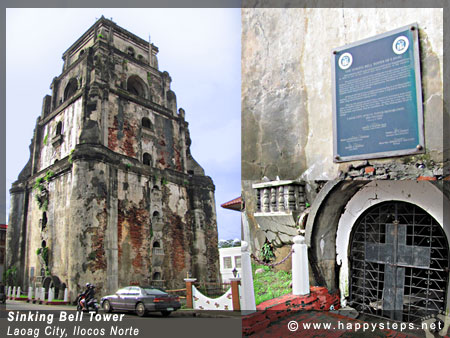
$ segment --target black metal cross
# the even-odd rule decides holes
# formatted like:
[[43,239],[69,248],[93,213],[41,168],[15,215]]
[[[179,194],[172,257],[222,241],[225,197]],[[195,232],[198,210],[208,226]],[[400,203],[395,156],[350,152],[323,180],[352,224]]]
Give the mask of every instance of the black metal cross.
[[407,225],[395,222],[392,224],[386,224],[386,243],[367,243],[365,249],[365,257],[366,261],[382,264],[385,264],[384,275],[384,283],[382,307],[383,311],[389,311],[392,319],[402,321],[402,316],[405,280],[405,267],[422,268],[429,268],[431,259],[431,249],[428,247],[406,245],[407,229]]

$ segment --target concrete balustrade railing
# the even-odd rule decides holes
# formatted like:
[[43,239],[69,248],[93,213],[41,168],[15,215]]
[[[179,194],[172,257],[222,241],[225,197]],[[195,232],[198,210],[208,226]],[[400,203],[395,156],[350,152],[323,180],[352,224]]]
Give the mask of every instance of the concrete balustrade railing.
[[55,288],[53,287],[48,289],[48,296],[46,300],[45,295],[46,291],[44,287],[35,287],[29,286],[27,291],[23,293],[27,297],[22,297],[22,290],[20,286],[5,286],[6,293],[7,299],[16,300],[21,300],[29,302],[49,303],[57,301],[58,303],[65,304],[69,303],[69,295],[68,288],[64,289],[64,300],[58,300],[55,294]]

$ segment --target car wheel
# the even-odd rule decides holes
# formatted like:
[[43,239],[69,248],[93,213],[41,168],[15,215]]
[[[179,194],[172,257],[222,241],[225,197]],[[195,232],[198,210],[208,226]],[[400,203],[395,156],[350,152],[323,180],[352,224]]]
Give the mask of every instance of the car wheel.
[[112,312],[112,308],[109,301],[107,300],[106,299],[103,303],[102,308],[103,306],[104,311],[108,313]]
[[161,311],[162,315],[162,316],[167,317],[171,314],[171,311]]
[[141,317],[143,317],[144,316],[146,311],[145,312],[145,307],[143,303],[142,304],[141,302],[137,304],[135,308],[136,314]]

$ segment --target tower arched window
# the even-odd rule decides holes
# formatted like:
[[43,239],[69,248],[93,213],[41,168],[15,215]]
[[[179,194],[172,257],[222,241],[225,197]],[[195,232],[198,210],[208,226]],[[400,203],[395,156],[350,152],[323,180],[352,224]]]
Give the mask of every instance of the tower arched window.
[[147,97],[146,92],[146,88],[145,84],[141,78],[135,75],[128,77],[127,84],[127,91],[134,95],[139,96],[145,98]]
[[47,217],[47,213],[45,212],[43,212],[42,223],[42,228],[43,230],[46,226],[48,221]]
[[152,123],[149,118],[145,117],[143,118],[142,119],[142,127],[145,128],[152,130],[152,128],[153,130]]
[[153,248],[160,248],[160,243],[157,241],[156,240],[153,244]]
[[135,52],[133,48],[132,47],[128,47],[127,50],[127,54],[133,57],[135,56]]
[[146,165],[150,166],[152,165],[151,161],[151,157],[150,154],[146,153],[144,153],[143,156],[143,164]]
[[152,217],[152,223],[155,224],[158,222],[159,222],[160,218],[160,215],[158,211],[154,211]]
[[76,79],[75,78],[71,78],[65,88],[64,93],[64,101],[68,99],[74,95],[78,89],[78,84]]
[[153,275],[153,280],[161,280],[161,273],[159,272],[155,272]]
[[63,134],[62,133],[62,123],[61,121],[57,123],[56,130],[56,136],[59,135]]

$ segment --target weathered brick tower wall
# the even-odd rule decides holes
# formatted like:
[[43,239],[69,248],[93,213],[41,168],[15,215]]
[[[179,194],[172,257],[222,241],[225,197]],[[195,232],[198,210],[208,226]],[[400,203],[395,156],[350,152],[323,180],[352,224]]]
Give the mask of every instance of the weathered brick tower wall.
[[42,113],[38,119],[30,148],[30,160],[11,189],[11,205],[7,243],[7,267],[18,266],[19,281],[23,286],[32,285],[46,269],[47,283],[65,283],[73,295],[86,282],[95,283],[101,293],[113,292],[116,288],[132,283],[151,283],[171,288],[183,285],[183,279],[188,272],[201,280],[211,282],[219,280],[216,218],[213,183],[190,154],[190,138],[184,110],[177,110],[176,96],[170,88],[171,79],[168,73],[158,71],[156,47],[102,17],[63,54],[64,64],[62,74],[54,79],[51,86],[52,95],[44,98]]

